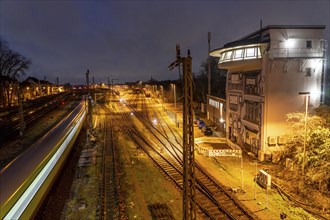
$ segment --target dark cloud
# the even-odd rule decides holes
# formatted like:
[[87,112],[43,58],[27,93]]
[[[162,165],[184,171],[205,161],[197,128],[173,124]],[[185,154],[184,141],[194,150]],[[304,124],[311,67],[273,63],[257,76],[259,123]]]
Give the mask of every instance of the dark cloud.
[[182,55],[186,55],[187,48],[191,49],[193,60],[193,71],[198,72],[200,63],[207,57],[207,32],[212,32],[211,48],[220,47],[224,44],[242,37],[258,29],[261,18],[264,26],[273,24],[310,25],[327,25],[326,34],[329,39],[329,1],[318,0],[302,1],[236,1],[82,1],[0,1],[0,35],[8,42],[10,47],[33,60],[33,66],[28,74],[41,78],[45,77],[53,83],[58,76],[62,82],[84,83],[86,70],[89,69],[95,81],[106,81],[107,77],[120,79],[120,82],[140,80],[147,80],[151,77],[161,80],[178,78],[177,72],[164,71],[169,63],[175,59],[175,44],[180,43]]

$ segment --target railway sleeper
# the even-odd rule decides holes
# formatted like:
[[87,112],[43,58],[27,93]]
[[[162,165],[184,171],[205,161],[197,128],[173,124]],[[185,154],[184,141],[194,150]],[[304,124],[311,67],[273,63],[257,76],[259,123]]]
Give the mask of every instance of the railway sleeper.
[[217,187],[213,185],[209,186],[207,186],[208,190],[213,194],[211,195],[215,195],[219,192],[221,192],[221,190]]
[[229,197],[223,194],[218,194],[220,195],[214,196],[217,201],[222,201],[227,203],[231,203],[235,204],[235,203],[232,198]]
[[238,205],[234,203],[229,201],[217,200],[222,206],[228,210],[236,210],[238,207]]
[[174,219],[171,209],[168,206],[167,204],[157,203],[152,204],[148,205],[148,208],[152,215],[153,219],[175,220]]
[[223,212],[219,210],[219,208],[215,206],[208,206],[210,207],[206,207],[207,211],[213,215],[215,217],[224,216]]
[[178,182],[179,181],[184,181],[182,179],[182,175],[178,174],[174,174],[169,176],[173,177],[172,178]]
[[165,171],[172,176],[176,175],[174,176],[180,176],[182,175],[177,172],[178,171],[172,170],[167,170],[169,171]]
[[219,188],[216,184],[212,182],[209,182],[199,181],[210,190],[212,189],[210,188],[215,189],[216,189],[216,192],[218,188]]

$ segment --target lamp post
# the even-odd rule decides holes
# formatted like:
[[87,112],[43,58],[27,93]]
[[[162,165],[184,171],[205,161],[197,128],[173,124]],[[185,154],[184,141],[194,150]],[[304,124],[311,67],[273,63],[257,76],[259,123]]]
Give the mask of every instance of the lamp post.
[[174,98],[174,102],[175,106],[174,104],[175,109],[174,107],[175,113],[175,122],[176,126],[178,126],[179,128],[177,121],[176,105],[176,85],[174,84],[170,84],[173,85],[174,90],[173,88]]
[[305,164],[306,154],[306,147],[307,131],[307,126],[308,112],[308,108],[309,98],[310,92],[299,92],[299,95],[301,95],[305,96],[305,115],[304,136],[303,154],[302,173],[304,175]]
[[174,84],[172,84],[174,89],[173,91],[174,95],[174,102],[175,106],[174,106],[176,110],[176,85]]
[[163,107],[164,99],[163,86],[164,85],[160,85],[161,91],[161,95],[162,105],[162,109]]

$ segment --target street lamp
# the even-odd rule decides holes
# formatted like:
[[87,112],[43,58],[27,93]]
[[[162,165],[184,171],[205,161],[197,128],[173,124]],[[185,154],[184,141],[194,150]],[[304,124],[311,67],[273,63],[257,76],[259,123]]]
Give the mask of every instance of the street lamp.
[[164,96],[163,85],[160,85],[161,91],[162,102],[163,100],[164,102]]
[[163,106],[164,100],[164,96],[163,85],[160,85],[161,91],[161,95],[162,99],[161,97],[162,103],[162,108]]
[[302,173],[304,175],[305,164],[306,152],[306,147],[307,131],[307,126],[308,112],[308,108],[309,98],[310,92],[299,92],[299,95],[301,95],[305,96],[305,105],[306,103],[305,108],[305,123],[304,128],[305,126],[304,137],[303,154]]
[[174,94],[174,98],[175,108],[176,110],[176,85],[174,84],[170,84],[173,85],[174,89],[173,92]]

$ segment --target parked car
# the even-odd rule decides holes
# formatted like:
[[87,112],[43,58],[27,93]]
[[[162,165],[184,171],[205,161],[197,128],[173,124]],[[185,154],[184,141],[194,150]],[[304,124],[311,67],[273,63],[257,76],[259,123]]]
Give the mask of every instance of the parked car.
[[205,127],[204,131],[204,135],[211,136],[209,135],[213,135],[213,132],[211,128],[209,127]]

